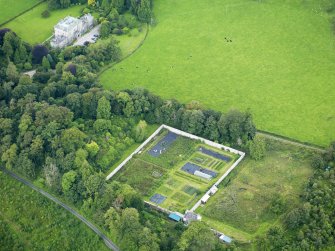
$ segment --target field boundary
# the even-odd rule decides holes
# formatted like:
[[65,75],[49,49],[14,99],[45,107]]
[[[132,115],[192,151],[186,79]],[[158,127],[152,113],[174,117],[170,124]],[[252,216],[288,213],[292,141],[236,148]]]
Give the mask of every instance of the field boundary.
[[11,171],[7,169],[0,167],[0,171],[2,171],[8,175],[39,193],[41,194],[50,200],[62,207],[73,215],[86,225],[102,239],[107,247],[112,250],[116,251],[120,251],[120,249],[104,234],[92,223],[89,221],[83,216],[69,206],[64,203],[58,199],[42,189],[37,187],[30,182]]
[[197,136],[163,124],[149,137],[132,153],[118,166],[106,177],[106,181],[110,179],[118,172],[132,159],[135,154],[141,153],[142,149],[155,137],[160,133],[162,129],[167,129],[167,130],[176,134],[182,136],[195,140],[199,140],[203,143],[218,149],[233,153],[240,156],[224,174],[211,186],[208,190],[195,204],[190,211],[193,212],[201,205],[203,200],[207,201],[213,193],[214,189],[216,191],[218,186],[231,172],[242,160],[245,156],[245,153],[241,151],[223,145]]
[[30,11],[44,2],[46,2],[46,0],[42,0],[40,1],[31,7],[27,9],[15,16],[11,18],[0,24],[0,28],[1,27],[14,20],[24,14]]
[[261,130],[257,130],[257,134],[262,135],[262,136],[286,143],[292,144],[298,146],[304,147],[309,149],[321,152],[325,152],[326,151],[325,147],[320,146],[315,144],[310,143],[301,141],[288,137],[280,135],[270,132]]

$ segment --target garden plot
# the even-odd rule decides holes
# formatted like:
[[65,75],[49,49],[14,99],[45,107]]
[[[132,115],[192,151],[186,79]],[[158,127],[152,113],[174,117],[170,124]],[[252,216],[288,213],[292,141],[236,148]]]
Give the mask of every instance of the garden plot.
[[180,131],[166,126],[163,126],[154,133],[154,137],[143,146],[136,150],[136,154],[123,166],[119,167],[120,171],[116,173],[115,178],[118,181],[127,183],[136,189],[144,196],[145,200],[170,210],[182,212],[193,207],[218,181],[232,166],[236,160],[241,158],[237,151],[233,154],[234,149],[223,147],[217,148],[207,144],[210,142],[192,135],[188,136],[188,134]]

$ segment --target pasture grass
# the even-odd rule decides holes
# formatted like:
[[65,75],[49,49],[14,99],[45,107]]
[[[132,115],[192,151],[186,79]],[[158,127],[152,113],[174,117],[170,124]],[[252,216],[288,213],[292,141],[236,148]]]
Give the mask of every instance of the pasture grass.
[[325,14],[320,7],[322,1],[317,0],[305,1],[292,0],[294,1],[212,0],[176,1],[156,0],[154,7],[157,25],[152,27],[143,46],[133,55],[102,74],[100,79],[105,88],[121,89],[132,88],[136,86],[144,87],[165,98],[174,98],[186,103],[197,99],[206,107],[224,112],[232,108],[243,110],[250,108],[256,122],[257,128],[307,142],[325,146],[335,138],[335,71],[335,39],[329,19],[331,14]]
[[83,223],[76,218],[71,214],[61,207],[52,202],[35,191],[29,188],[0,171],[0,182],[1,186],[0,195],[1,200],[0,215],[0,224],[4,223],[9,226],[10,231],[9,235],[15,236],[17,242],[22,244],[24,250],[58,250],[60,246],[64,250],[79,250],[83,247],[89,247],[90,250],[108,250],[103,241]]
[[41,2],[41,0],[16,0],[14,5],[12,1],[4,0],[0,0],[1,15],[0,16],[0,24],[5,22],[18,15],[23,12],[27,10],[39,2]]
[[49,18],[44,18],[40,15],[43,11],[47,10],[47,3],[43,3],[28,12],[22,15],[5,25],[4,27],[10,28],[12,30],[25,41],[34,44],[42,43],[53,34],[53,27],[62,19],[69,15],[71,16],[78,17],[81,13],[83,6],[73,6],[66,9],[55,10],[50,12],[51,14]]
[[[230,175],[225,182],[226,186],[221,186],[218,192],[209,200],[207,204],[197,210],[208,222],[212,226],[232,237],[244,241],[248,241],[260,234],[264,234],[271,225],[279,224],[279,219],[287,212],[301,203],[299,198],[308,179],[312,174],[312,169],[310,166],[311,152],[299,147],[268,140],[268,151],[264,159],[260,161],[254,161],[247,156],[234,171],[235,175]],[[273,205],[278,198],[282,199],[284,203],[281,211],[276,213],[273,209]],[[235,229],[239,229],[236,233]]]

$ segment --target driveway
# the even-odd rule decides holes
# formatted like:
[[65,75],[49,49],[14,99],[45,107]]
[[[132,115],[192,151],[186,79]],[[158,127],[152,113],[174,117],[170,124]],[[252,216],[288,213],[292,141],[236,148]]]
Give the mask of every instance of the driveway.
[[92,30],[78,38],[74,43],[73,45],[76,46],[84,46],[85,44],[85,42],[94,43],[95,43],[95,39],[94,41],[95,36],[99,36],[100,32],[100,26],[102,25],[96,25]]

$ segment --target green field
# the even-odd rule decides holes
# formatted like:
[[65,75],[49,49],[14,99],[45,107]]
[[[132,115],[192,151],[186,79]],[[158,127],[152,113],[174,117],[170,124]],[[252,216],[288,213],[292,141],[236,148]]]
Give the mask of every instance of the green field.
[[[50,201],[38,193],[27,187],[3,173],[0,171],[0,182],[1,186],[0,195],[1,200],[0,213],[0,233],[6,229],[6,236],[0,235],[0,250],[59,250],[61,246],[61,250],[82,250],[84,246],[86,250],[109,250],[105,245],[101,239],[84,224],[64,209]],[[1,243],[3,239],[10,236],[14,243],[19,244],[22,248],[11,246],[9,247],[5,245],[11,243]]]
[[101,75],[100,80],[106,88],[121,89],[142,86],[166,98],[175,98],[183,102],[198,100],[207,107],[226,112],[230,108],[246,109],[251,108],[257,128],[300,140],[325,146],[335,138],[335,70],[335,40],[329,20],[331,16],[321,10],[319,0],[304,1],[296,0],[291,1],[217,0],[208,1],[204,0],[156,0],[154,6],[154,12],[157,19],[157,25],[152,27],[144,44],[135,54]]
[[264,159],[260,161],[254,161],[247,157],[241,163],[234,171],[235,177],[231,175],[227,179],[231,182],[225,181],[225,186],[221,186],[218,192],[208,202],[205,206],[199,208],[198,212],[203,216],[203,220],[207,222],[213,227],[240,241],[248,241],[254,239],[257,235],[262,234],[272,225],[279,224],[279,219],[287,212],[297,206],[300,202],[299,198],[308,179],[312,174],[312,168],[310,167],[311,153],[301,148],[272,141],[268,141],[269,149]]
[[42,43],[44,41],[52,35],[54,25],[58,23],[60,19],[64,18],[69,15],[76,17],[80,15],[83,6],[76,6],[65,9],[51,11],[51,15],[47,18],[43,18],[41,15],[42,12],[47,9],[47,3],[43,3],[30,11],[22,15],[4,26],[13,30],[17,34],[24,40],[32,44]]
[[30,8],[39,2],[41,2],[41,0],[16,0],[14,5],[11,1],[5,0],[0,0],[1,11],[0,20],[0,24],[3,23],[16,16],[28,9]]
[[[166,199],[160,206],[176,211],[183,212],[187,209],[191,209],[192,207],[201,197],[215,182],[218,178],[222,176],[236,159],[237,156],[230,153],[215,149],[191,139],[179,136],[163,153],[156,157],[150,155],[148,151],[158,143],[162,139],[166,136],[167,131],[164,131],[155,139],[147,145],[140,155],[135,155],[131,161],[117,174],[115,179],[121,182],[125,182],[133,187],[141,193],[148,202],[155,193],[163,195]],[[209,170],[215,171],[217,175],[214,179],[208,180],[185,172],[181,170],[182,166],[188,162],[193,163]],[[227,163],[213,157],[201,153],[197,150],[201,146],[231,157],[231,161]]]

